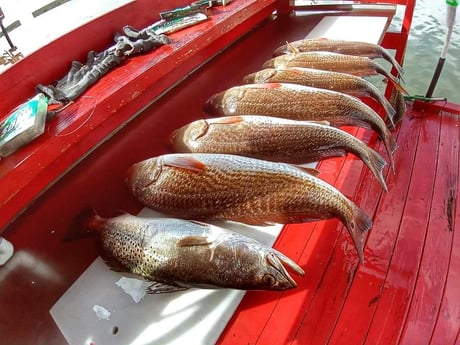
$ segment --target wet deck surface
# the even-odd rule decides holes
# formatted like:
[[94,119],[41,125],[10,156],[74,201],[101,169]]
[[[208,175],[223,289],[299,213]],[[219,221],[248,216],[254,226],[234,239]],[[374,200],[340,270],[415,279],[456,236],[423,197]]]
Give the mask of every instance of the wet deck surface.
[[[351,344],[455,344],[459,342],[460,318],[460,286],[459,265],[460,237],[458,233],[457,187],[459,180],[459,115],[414,112],[410,108],[396,134],[399,147],[395,154],[396,174],[387,173],[388,193],[383,192],[369,172],[362,169],[359,161],[348,158],[320,162],[321,177],[336,186],[373,216],[374,225],[367,237],[364,264],[358,264],[351,240],[345,228],[337,222],[324,222],[286,226],[275,246],[296,260],[306,270],[306,278],[300,280],[298,289],[280,294],[248,292],[221,340],[220,344],[263,344],[270,343],[313,344],[343,344],[344,339]],[[357,135],[368,140],[368,133],[360,129]],[[385,155],[381,142],[375,142],[378,151]]]
[[[359,264],[353,245],[344,227],[337,220],[286,226],[274,246],[301,264],[307,274],[295,289],[284,293],[248,292],[219,342],[223,344],[320,344],[324,343],[375,344],[454,344],[459,342],[460,316],[460,240],[457,228],[459,213],[457,208],[459,119],[457,115],[422,113],[409,110],[395,134],[399,147],[395,154],[396,174],[386,171],[389,193],[385,193],[373,176],[354,156],[320,162],[321,178],[333,184],[373,216],[374,226],[367,236],[364,264]],[[275,48],[286,40],[288,28],[291,40],[300,37],[308,29],[306,20],[301,28],[290,22],[267,24],[206,65],[161,99],[94,152],[52,187],[2,234],[16,246],[15,255],[0,271],[0,344],[64,344],[65,340],[49,314],[49,309],[97,256],[92,238],[70,243],[62,240],[79,211],[90,204],[106,217],[118,209],[136,213],[142,207],[128,194],[122,178],[130,165],[147,157],[167,152],[167,138],[173,130],[201,116],[201,104],[213,93],[237,84],[243,76],[259,68]],[[383,147],[370,130],[347,128],[350,132],[374,146],[386,157]]]

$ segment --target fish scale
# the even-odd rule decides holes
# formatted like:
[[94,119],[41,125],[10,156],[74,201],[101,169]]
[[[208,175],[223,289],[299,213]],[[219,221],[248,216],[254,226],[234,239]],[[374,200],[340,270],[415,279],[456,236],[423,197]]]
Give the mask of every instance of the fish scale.
[[346,132],[323,123],[291,120],[266,116],[244,115],[194,121],[176,130],[172,135],[170,140],[174,149],[179,152],[234,154],[273,161],[298,164],[315,162],[322,159],[333,157],[342,156],[349,152],[355,154],[368,166],[385,190],[388,190],[381,171],[386,163],[380,155],[369,147],[365,143]]
[[393,153],[396,148],[396,144],[382,118],[371,108],[356,98],[339,92],[311,87],[286,83],[268,83],[264,84],[253,84],[233,87],[210,97],[203,106],[205,112],[213,116],[252,115],[272,116],[295,120],[322,121],[327,121],[336,126],[350,125],[371,128],[383,139],[389,158],[391,167],[394,169]]
[[303,269],[290,259],[276,250],[260,243],[253,239],[231,231],[211,225],[170,218],[142,218],[127,214],[109,219],[102,218],[92,211],[84,211],[78,219],[81,227],[94,231],[98,234],[101,256],[113,270],[133,274],[138,277],[154,282],[148,289],[149,293],[171,292],[185,289],[190,287],[283,290],[296,287],[296,283],[285,269],[284,265],[297,274],[304,275]]
[[[254,225],[265,225],[273,223],[299,223],[313,220],[337,218],[345,223],[354,241],[361,261],[363,248],[363,235],[372,225],[371,219],[358,207],[332,186],[297,167],[288,164],[272,162],[234,155],[218,154],[169,154],[149,159],[135,164],[129,169],[126,182],[133,195],[146,206],[174,217],[199,220],[214,219],[227,219]],[[151,172],[161,170],[160,175]]]
[[347,93],[353,96],[366,96],[372,98],[381,104],[389,121],[394,125],[393,120],[395,110],[389,102],[373,84],[366,80],[357,76],[345,73],[326,71],[308,68],[294,67],[285,67],[283,68],[267,68],[248,75],[243,78],[243,82],[248,84],[253,83],[290,83]]

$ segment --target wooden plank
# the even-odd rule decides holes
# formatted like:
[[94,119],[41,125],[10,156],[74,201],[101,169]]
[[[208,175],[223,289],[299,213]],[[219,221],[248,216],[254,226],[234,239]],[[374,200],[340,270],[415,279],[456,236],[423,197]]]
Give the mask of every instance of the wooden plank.
[[[458,187],[460,184],[460,177],[457,170],[457,181],[452,181],[453,194],[451,200],[456,204],[452,211],[453,212],[452,219],[451,230],[453,234],[452,246],[450,252],[450,256],[449,269],[445,288],[444,289],[441,305],[434,331],[432,337],[432,342],[442,344],[458,344],[460,331],[460,274],[459,270],[460,264],[460,234],[458,230],[458,224],[460,224],[460,209],[458,206]],[[460,119],[456,116],[456,123],[455,127],[457,131],[457,147],[455,148],[458,153],[458,143]],[[457,155],[457,164],[459,159]]]
[[[307,343],[312,344],[325,343],[329,337],[345,300],[349,286],[356,271],[358,261],[353,243],[347,231],[344,227],[340,226],[340,231],[333,244],[332,249],[327,257],[322,257],[321,261],[326,263],[316,288],[310,298],[309,305],[304,318],[298,327],[295,334],[294,342],[303,344]],[[340,190],[358,203],[356,194],[358,184],[363,183],[362,167],[360,162],[349,157],[345,163],[335,185]],[[363,129],[354,134],[362,138],[359,132],[365,132]]]
[[[360,266],[352,283],[347,299],[330,340],[330,344],[340,344],[344,338],[351,339],[357,344],[362,343],[366,335],[378,301],[388,268],[399,227],[409,184],[420,127],[420,121],[411,121],[405,118],[398,132],[398,149],[395,153],[396,174],[389,172],[386,179],[390,193],[382,193],[378,186],[363,185],[362,188],[366,190],[361,205],[369,214],[375,214],[373,229],[369,233],[365,248],[365,264]],[[378,150],[384,155],[381,141]]]
[[[453,202],[452,196],[456,195],[459,168],[458,163],[459,148],[458,122],[456,118],[448,115],[443,115],[441,123],[441,130],[439,143],[433,138],[433,144],[438,146],[436,177],[424,249],[415,289],[402,336],[400,342],[405,343],[418,339],[418,344],[428,343],[439,315],[439,310],[447,277],[454,229],[450,223],[451,219],[448,214],[449,204]],[[452,338],[449,342],[439,339],[432,339],[437,343],[447,344],[452,343]]]
[[[423,247],[425,240],[425,233],[428,222],[436,167],[437,147],[432,145],[432,140],[439,137],[440,119],[434,116],[427,116],[422,119],[413,117],[412,121],[421,121],[421,129],[409,188],[398,235],[390,263],[390,267],[381,292],[376,311],[365,341],[370,344],[380,343],[393,344],[397,342],[402,331],[401,326],[404,324],[412,296],[416,278],[423,252]],[[427,160],[426,157],[435,157]]]

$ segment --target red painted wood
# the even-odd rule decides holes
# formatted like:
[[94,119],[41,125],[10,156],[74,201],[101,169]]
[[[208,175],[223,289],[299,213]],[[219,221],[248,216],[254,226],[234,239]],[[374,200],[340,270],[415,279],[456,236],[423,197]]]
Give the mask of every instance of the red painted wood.
[[[459,137],[458,122],[456,118],[451,115],[442,115],[440,139],[438,146],[436,176],[426,237],[415,289],[404,330],[401,339],[401,343],[406,343],[414,339],[423,339],[418,344],[428,343],[437,319],[448,271],[449,261],[451,254],[453,232],[454,228],[450,228],[446,209],[450,198],[456,197],[458,174]],[[436,339],[437,342],[442,343],[441,339]]]
[[274,0],[234,2],[223,10],[214,10],[212,19],[199,25],[171,35],[172,43],[147,54],[135,57],[129,60],[119,68],[113,70],[87,91],[82,98],[50,122],[44,135],[14,154],[0,161],[0,231],[51,184],[122,125],[131,119],[143,108],[182,78],[231,42],[270,15],[274,9]]
[[[390,263],[390,267],[385,282],[369,332],[366,338],[366,343],[373,344],[378,342],[392,344],[397,342],[401,333],[401,326],[405,321],[413,291],[425,240],[425,232],[428,222],[436,163],[437,145],[433,145],[433,140],[439,137],[439,126],[440,122],[438,118],[432,116],[423,118],[413,118],[412,121],[421,121],[420,134],[410,183],[402,217],[399,233]],[[432,157],[429,161],[427,156]]]
[[[444,288],[442,300],[434,332],[433,331],[432,340],[434,344],[448,344],[459,343],[458,335],[460,331],[460,301],[460,273],[457,271],[460,266],[460,236],[458,230],[458,224],[460,224],[460,209],[458,206],[458,187],[460,184],[459,175],[457,169],[457,180],[453,179],[450,187],[457,191],[453,194],[457,207],[454,208],[453,217],[453,235],[452,246],[450,250],[450,257],[448,274],[445,288]],[[459,124],[458,117],[455,127],[458,132]],[[457,138],[457,147],[452,147],[458,151],[458,135]],[[458,156],[457,161],[458,164]]]
[[[386,180],[390,193],[382,193],[380,189],[365,186],[361,187],[367,190],[361,202],[362,207],[371,214],[375,212],[374,225],[368,236],[365,249],[365,264],[359,267],[339,319],[330,340],[330,344],[340,344],[344,339],[353,339],[353,343],[363,343],[379,299],[398,231],[408,187],[415,150],[413,143],[417,141],[419,124],[405,119],[398,133],[398,149],[395,153],[396,176],[388,172]],[[380,143],[379,147],[381,152],[384,146]]]
[[426,102],[418,100],[414,100],[413,105],[414,109],[421,111],[432,112],[436,113],[441,112],[449,112],[455,114],[460,115],[460,106],[459,104],[455,104],[447,101],[434,101]]

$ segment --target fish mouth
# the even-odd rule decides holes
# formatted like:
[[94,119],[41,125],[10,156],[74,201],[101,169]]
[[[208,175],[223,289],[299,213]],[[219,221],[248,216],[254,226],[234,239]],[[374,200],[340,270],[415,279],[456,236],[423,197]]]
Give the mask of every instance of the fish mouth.
[[304,276],[305,273],[303,269],[292,260],[286,256],[279,252],[272,252],[267,255],[267,259],[268,263],[282,275],[287,281],[291,287],[297,287],[297,283],[290,275],[286,269],[284,265],[288,266],[291,269],[300,276]]

